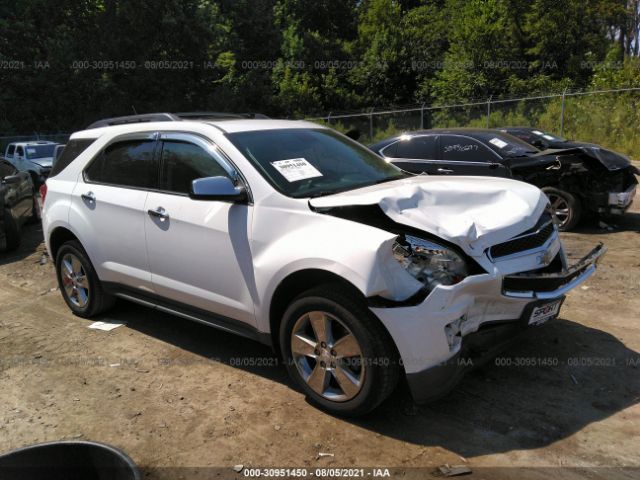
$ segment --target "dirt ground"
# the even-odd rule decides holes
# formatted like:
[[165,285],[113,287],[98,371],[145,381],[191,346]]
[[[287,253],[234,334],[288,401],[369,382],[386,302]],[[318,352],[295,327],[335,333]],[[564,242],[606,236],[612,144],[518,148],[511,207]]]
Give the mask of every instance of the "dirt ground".
[[357,421],[334,418],[312,407],[293,386],[269,349],[257,343],[122,301],[101,320],[127,323],[110,332],[87,329],[92,322],[71,315],[56,287],[53,266],[45,255],[40,225],[28,225],[21,249],[0,257],[0,452],[39,442],[66,439],[88,439],[109,443],[126,451],[143,470],[145,478],[218,478],[240,476],[231,466],[323,468],[328,467],[392,467],[392,476],[426,478],[439,465],[468,465],[476,478],[547,478],[550,472],[569,478],[640,478],[640,461],[640,209],[637,205],[612,231],[591,226],[563,236],[571,256],[577,257],[601,240],[610,249],[595,276],[568,296],[559,319],[532,331],[497,360],[467,375],[455,391],[436,403],[415,409],[401,388],[375,413]]

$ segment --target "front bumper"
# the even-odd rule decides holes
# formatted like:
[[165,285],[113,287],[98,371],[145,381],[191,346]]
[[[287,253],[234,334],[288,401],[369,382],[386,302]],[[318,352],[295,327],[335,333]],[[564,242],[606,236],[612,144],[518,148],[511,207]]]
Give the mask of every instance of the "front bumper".
[[619,215],[625,213],[632,204],[637,190],[637,183],[635,182],[623,192],[609,192],[606,197],[606,203],[604,197],[599,207],[597,207],[598,213],[603,214]]
[[388,330],[398,349],[414,400],[419,403],[441,396],[454,386],[469,367],[469,363],[460,359],[473,358],[473,366],[477,366],[482,359],[490,358],[507,344],[528,328],[528,320],[534,307],[556,300],[563,300],[566,293],[588,279],[592,274],[606,250],[601,244],[575,265],[556,273],[531,273],[503,277],[497,272],[468,277],[456,285],[436,287],[420,305],[380,308],[371,308]]

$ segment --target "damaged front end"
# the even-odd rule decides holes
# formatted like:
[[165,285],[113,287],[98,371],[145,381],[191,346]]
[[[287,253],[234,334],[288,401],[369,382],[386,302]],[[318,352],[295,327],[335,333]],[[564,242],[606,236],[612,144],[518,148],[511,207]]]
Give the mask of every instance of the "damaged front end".
[[548,210],[548,201],[540,190],[525,183],[493,178],[482,182],[470,177],[443,180],[437,177],[415,177],[384,187],[380,186],[311,200],[310,205],[316,212],[375,227],[397,236],[385,244],[386,252],[380,252],[395,268],[393,275],[403,273],[422,288],[411,291],[408,298],[391,298],[383,293],[367,299],[370,309],[386,328],[398,349],[414,400],[420,402],[431,400],[447,392],[465,371],[490,358],[530,327],[550,321],[558,315],[566,293],[588,279],[606,250],[601,245],[575,265],[567,265],[557,229]]
[[640,172],[630,161],[623,156],[607,150],[592,146],[583,146],[557,150],[546,150],[526,159],[512,158],[510,164],[514,176],[539,187],[556,187],[580,197],[583,209],[602,215],[623,214],[631,205],[635,196],[638,182],[636,177]]

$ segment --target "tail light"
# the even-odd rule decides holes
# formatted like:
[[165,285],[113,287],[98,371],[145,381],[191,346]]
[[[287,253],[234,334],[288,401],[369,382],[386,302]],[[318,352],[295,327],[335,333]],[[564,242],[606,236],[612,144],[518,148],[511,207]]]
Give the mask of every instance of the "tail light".
[[45,200],[47,192],[47,187],[46,183],[44,183],[40,186],[39,191],[41,197],[42,205],[44,205]]

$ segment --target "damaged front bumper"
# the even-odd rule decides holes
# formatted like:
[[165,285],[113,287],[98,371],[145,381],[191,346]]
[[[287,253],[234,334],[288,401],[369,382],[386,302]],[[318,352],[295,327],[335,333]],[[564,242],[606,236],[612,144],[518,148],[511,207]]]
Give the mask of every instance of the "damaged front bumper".
[[604,213],[615,214],[622,214],[630,207],[636,194],[637,185],[633,184],[625,192],[612,192],[608,194],[608,205],[603,209]]
[[503,276],[497,272],[471,276],[452,286],[437,286],[420,305],[378,308],[371,308],[388,330],[396,344],[407,376],[408,383],[415,401],[421,403],[432,400],[445,394],[453,387],[466,371],[491,358],[531,326],[538,323],[533,321],[538,312],[547,308],[553,313],[545,321],[556,317],[566,293],[588,279],[592,274],[606,250],[603,246],[599,245],[578,263],[557,273],[528,273]]

